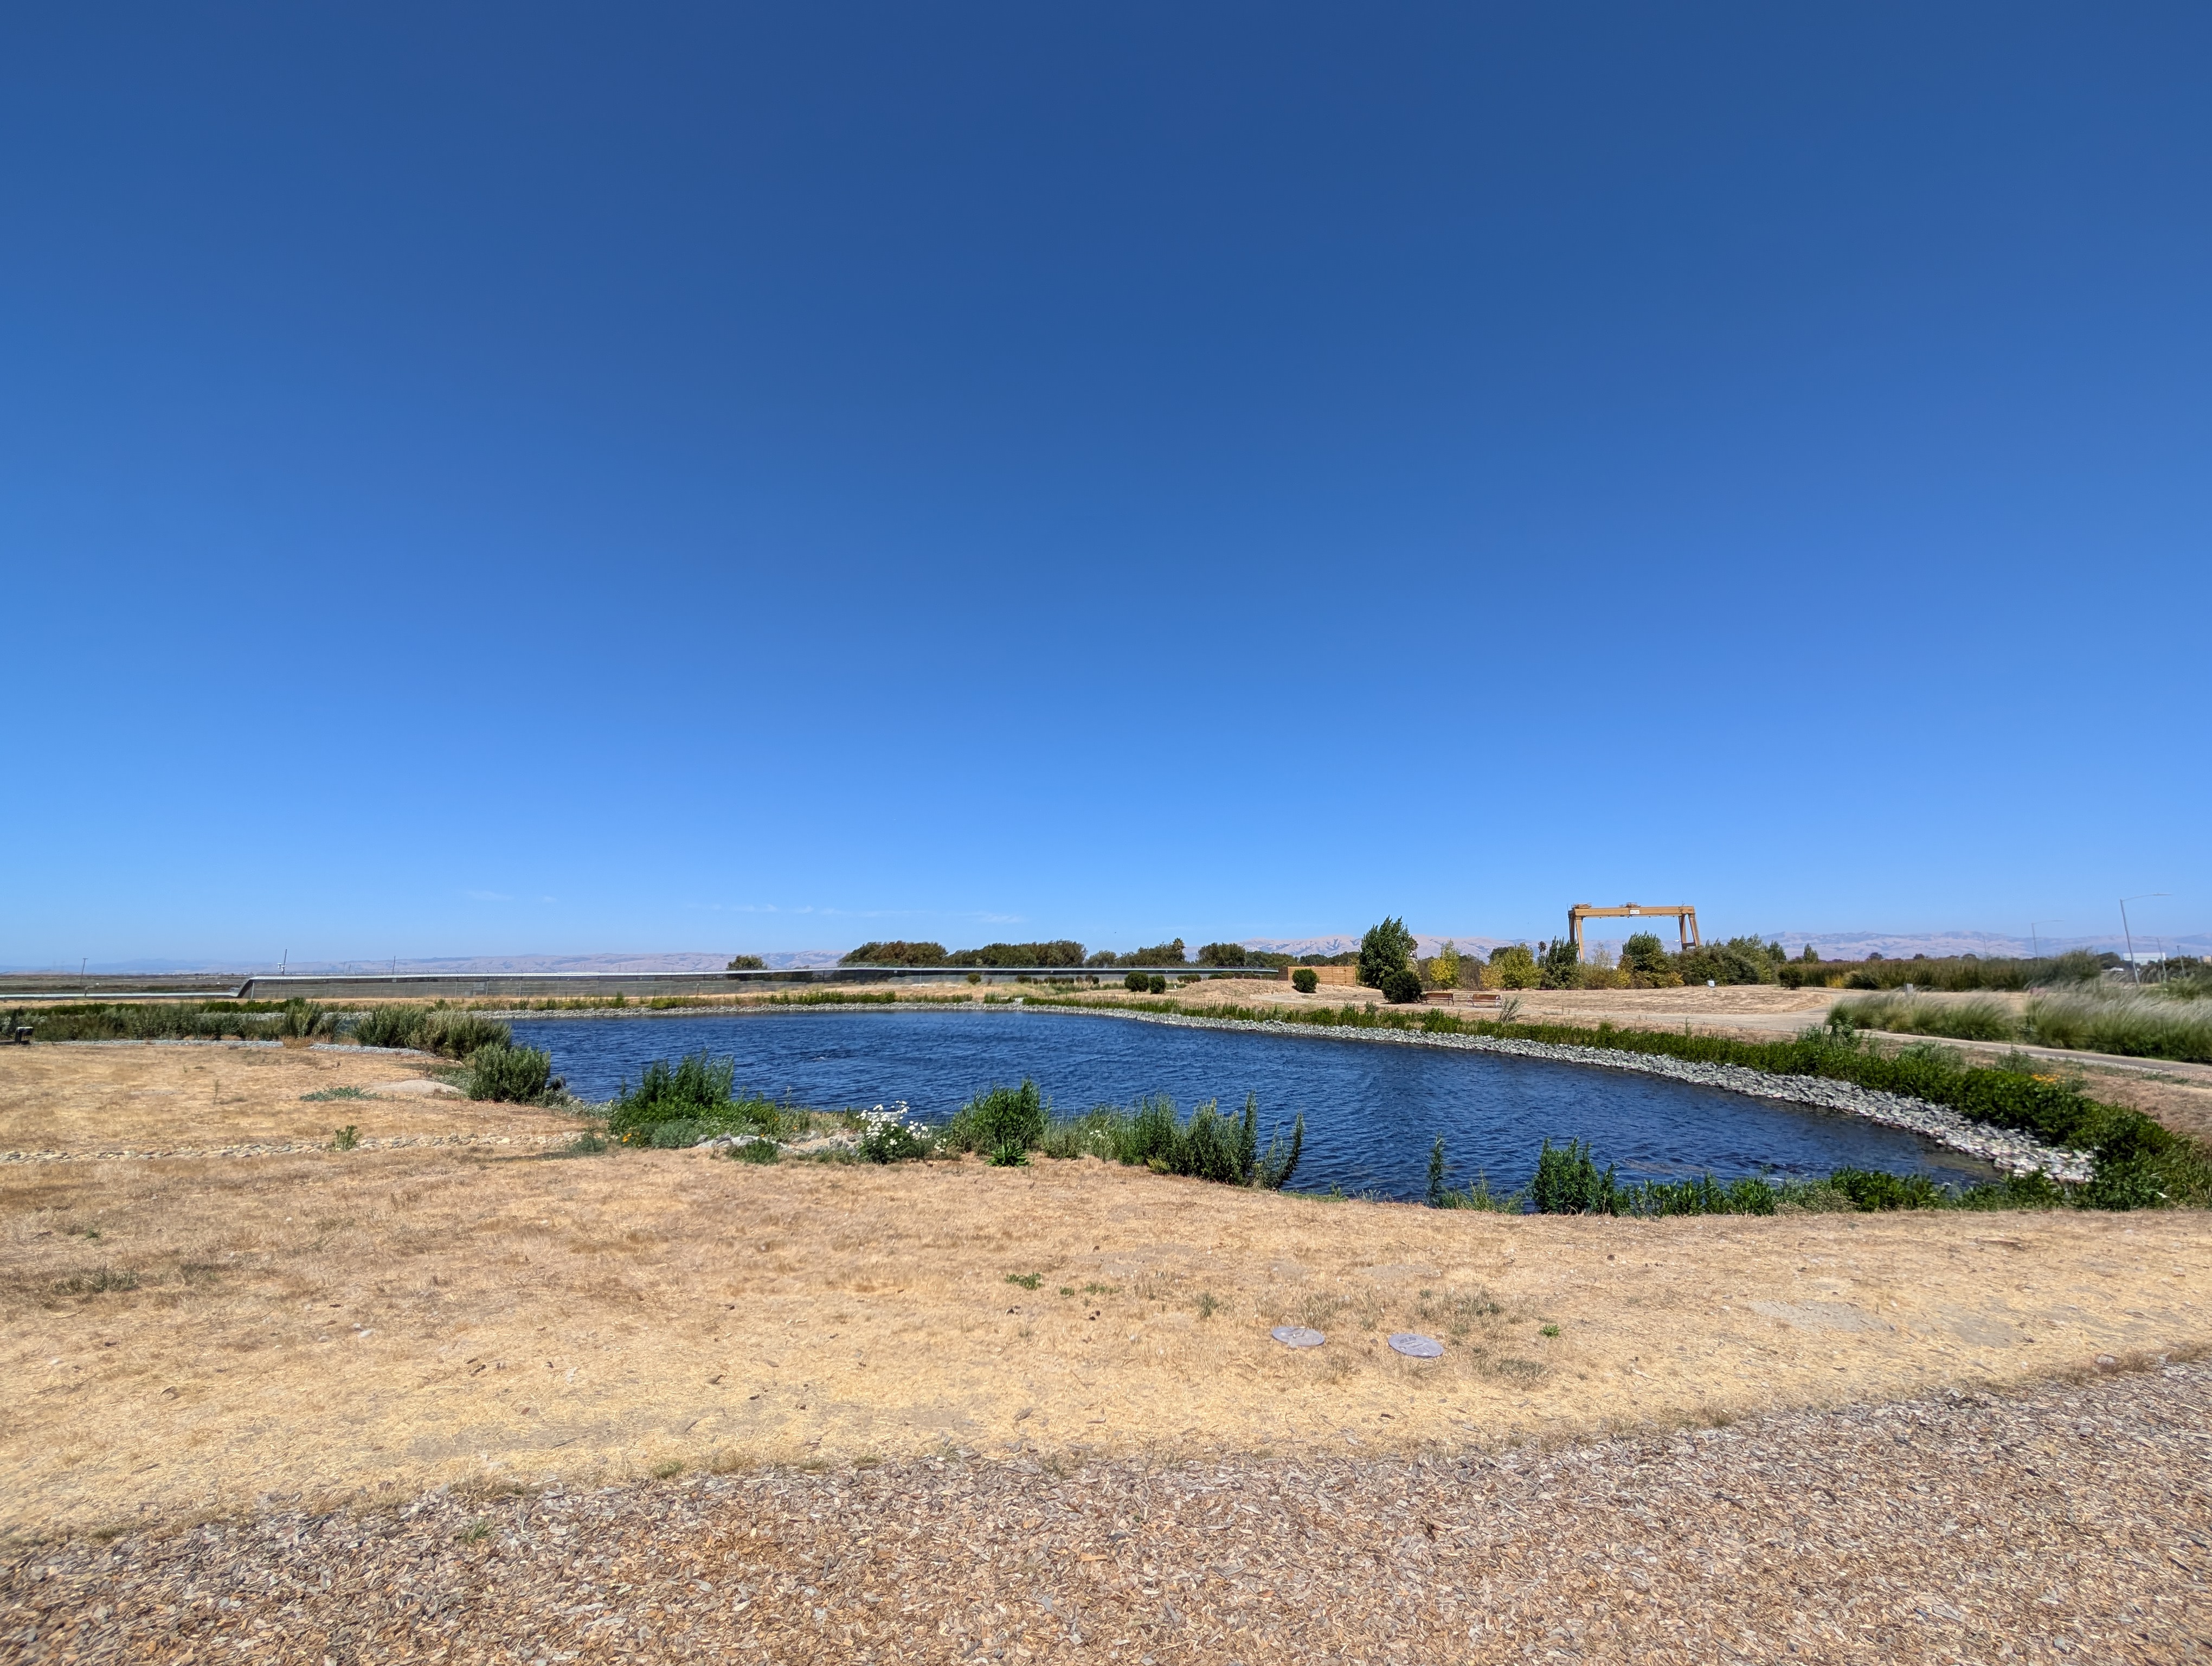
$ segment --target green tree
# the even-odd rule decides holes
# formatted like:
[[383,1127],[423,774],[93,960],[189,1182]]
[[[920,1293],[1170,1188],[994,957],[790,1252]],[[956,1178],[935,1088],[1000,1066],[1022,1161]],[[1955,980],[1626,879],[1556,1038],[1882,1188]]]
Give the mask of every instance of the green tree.
[[726,969],[732,971],[765,970],[765,962],[761,956],[739,954],[732,957]]
[[1229,968],[1245,966],[1248,963],[1248,952],[1241,944],[1217,942],[1203,945],[1198,952],[1198,964],[1204,966]]
[[1438,988],[1450,989],[1458,988],[1462,970],[1462,958],[1451,940],[1448,939],[1430,966],[1430,976]]
[[1120,958],[1120,964],[1135,966],[1183,966],[1188,963],[1183,941],[1179,937],[1170,943],[1136,950]]
[[1573,988],[1580,982],[1580,960],[1577,946],[1571,939],[1560,939],[1545,945],[1540,972],[1540,986],[1547,988]]
[[1640,976],[1647,978],[1662,977],[1672,970],[1670,958],[1657,935],[1648,931],[1631,934],[1624,945],[1620,962],[1621,969],[1634,976]]
[[1509,944],[1494,950],[1490,958],[1485,982],[1492,987],[1507,990],[1516,990],[1539,987],[1540,975],[1534,956],[1526,945]]
[[1410,971],[1409,961],[1416,942],[1401,918],[1387,918],[1364,933],[1358,953],[1358,981],[1362,985],[1380,989],[1387,975],[1395,971]]
[[947,952],[939,942],[892,940],[866,943],[842,958],[841,965],[904,965],[924,966],[943,964]]

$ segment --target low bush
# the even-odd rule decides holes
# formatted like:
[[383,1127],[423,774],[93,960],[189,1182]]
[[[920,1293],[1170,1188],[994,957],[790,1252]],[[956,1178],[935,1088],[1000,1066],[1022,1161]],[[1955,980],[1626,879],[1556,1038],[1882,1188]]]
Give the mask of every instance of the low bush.
[[1419,975],[1406,967],[1385,973],[1378,988],[1387,1001],[1395,1005],[1401,1005],[1419,1002],[1422,996],[1422,985]]
[[1133,970],[1126,974],[1123,982],[1126,989],[1133,993],[1146,993],[1150,987],[1151,980],[1150,976],[1141,971]]
[[1299,994],[1311,994],[1317,989],[1319,982],[1317,975],[1311,968],[1299,967],[1291,971],[1291,979],[1293,987]]
[[1154,994],[1165,994],[1168,991],[1168,981],[1164,975],[1158,973],[1152,973],[1147,976],[1146,987],[1148,993]]
[[539,1103],[547,1098],[551,1085],[550,1055],[543,1049],[492,1043],[477,1047],[470,1056],[465,1090],[471,1099],[519,1103]]
[[1297,1116],[1287,1137],[1275,1130],[1264,1151],[1259,1146],[1257,1097],[1249,1095],[1239,1117],[1224,1116],[1214,1101],[1198,1106],[1187,1123],[1178,1123],[1173,1101],[1164,1095],[1140,1100],[1130,1113],[1103,1107],[1077,1121],[1067,1140],[1073,1155],[1087,1152],[1161,1172],[1271,1190],[1281,1190],[1295,1173],[1303,1153],[1304,1116]]
[[994,1086],[969,1101],[946,1124],[939,1140],[947,1150],[980,1152],[994,1155],[1007,1146],[1017,1146],[1024,1152],[1042,1144],[1048,1120],[1048,1110],[1034,1081],[1025,1079],[1018,1088]]
[[728,963],[726,970],[732,971],[748,970],[763,970],[766,969],[764,959],[759,955],[734,955]]
[[666,1123],[695,1124],[696,1129],[687,1144],[718,1134],[754,1132],[775,1134],[781,1132],[784,1114],[774,1103],[755,1097],[733,1095],[734,1060],[714,1060],[703,1050],[675,1061],[651,1061],[635,1089],[623,1081],[609,1108],[607,1132],[623,1144],[655,1144],[654,1130]]
[[1562,1148],[1554,1148],[1547,1137],[1543,1142],[1528,1194],[1536,1213],[1564,1214],[1614,1213],[1618,1191],[1614,1169],[1610,1164],[1601,1172],[1596,1168],[1587,1142],[1571,1140]]
[[469,1060],[478,1049],[489,1046],[512,1046],[512,1030],[507,1023],[470,1012],[434,1006],[426,1011],[418,1047],[458,1060]]

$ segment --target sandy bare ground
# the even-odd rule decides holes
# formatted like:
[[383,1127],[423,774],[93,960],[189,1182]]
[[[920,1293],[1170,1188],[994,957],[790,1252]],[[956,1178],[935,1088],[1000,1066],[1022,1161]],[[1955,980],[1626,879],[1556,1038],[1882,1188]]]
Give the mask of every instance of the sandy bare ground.
[[811,1662],[1452,1662],[1554,1659],[1656,1662],[2200,1662],[2212,1648],[2212,1371],[2181,1366],[2030,1390],[1778,1417],[1723,1431],[1477,1456],[1252,1457],[1216,1463],[955,1455],[864,1468],[788,1469],[487,1500],[453,1495],[319,1517],[288,1511],[191,1530],[27,1547],[0,1556],[0,1651],[27,1661],[734,1660]]
[[[2200,1215],[1812,1216],[1641,1223],[1498,1217],[1245,1193],[1097,1163],[755,1167],[680,1152],[554,1158],[480,1146],[0,1164],[0,1367],[15,1392],[0,1446],[0,1531],[102,1529],[293,1502],[409,1497],[428,1486],[579,1483],[685,1468],[903,1459],[946,1449],[1098,1456],[1442,1453],[2024,1381],[2115,1358],[2185,1355],[2206,1342],[2212,1242]],[[198,1049],[0,1050],[0,1093],[19,1126],[65,1141],[80,1116],[129,1138],[138,1104],[167,1139],[228,1140],[228,1095],[189,1128],[149,1086],[194,1081]],[[522,1120],[544,1114],[422,1101],[343,1102],[347,1116]],[[381,1076],[390,1061],[336,1053],[249,1068],[290,1068]],[[1407,1329],[1443,1339],[1441,1361],[1402,1359],[1382,1340]],[[1294,1353],[1266,1335],[1286,1321],[1323,1328],[1325,1348]],[[240,1093],[240,1124],[275,1128],[283,1099]],[[70,1084],[80,1068],[108,1096],[79,1097]]]

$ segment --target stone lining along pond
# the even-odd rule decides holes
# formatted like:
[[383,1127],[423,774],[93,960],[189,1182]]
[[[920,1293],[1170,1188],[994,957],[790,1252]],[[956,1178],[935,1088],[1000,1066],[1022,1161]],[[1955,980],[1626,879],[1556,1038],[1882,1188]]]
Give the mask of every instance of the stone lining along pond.
[[1852,1106],[1795,1104],[1668,1075],[1463,1047],[1347,1044],[1345,1039],[1260,1026],[1132,1022],[1124,1017],[1004,1006],[960,1011],[838,1009],[663,1018],[517,1018],[516,1042],[548,1049],[573,1093],[603,1102],[653,1060],[702,1050],[735,1059],[739,1085],[817,1109],[861,1108],[904,1099],[919,1119],[938,1124],[980,1090],[1032,1077],[1063,1116],[1164,1091],[1183,1113],[1208,1098],[1233,1111],[1256,1092],[1262,1130],[1304,1113],[1308,1136],[1294,1188],[1416,1199],[1424,1195],[1431,1140],[1444,1137],[1455,1187],[1486,1173],[1493,1187],[1510,1190],[1527,1183],[1542,1140],[1585,1139],[1626,1177],[1676,1179],[1709,1171],[1723,1181],[1759,1173],[1803,1178],[1854,1166],[1967,1184],[1994,1178],[1996,1167],[1913,1128],[1883,1126]]

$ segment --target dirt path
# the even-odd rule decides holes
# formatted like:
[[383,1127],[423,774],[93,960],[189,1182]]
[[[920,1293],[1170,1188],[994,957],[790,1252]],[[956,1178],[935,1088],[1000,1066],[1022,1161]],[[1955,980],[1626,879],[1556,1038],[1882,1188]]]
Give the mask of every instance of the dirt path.
[[1536,1658],[1652,1662],[2201,1661],[2212,1648],[2212,1371],[2180,1367],[2033,1390],[1778,1418],[1717,1432],[1483,1456],[1257,1458],[1227,1463],[981,1462],[964,1454],[862,1469],[788,1470],[482,1501],[439,1495],[399,1509],[259,1520],[19,1552],[0,1566],[0,1651],[19,1661],[736,1659],[811,1662],[1480,1662]]

